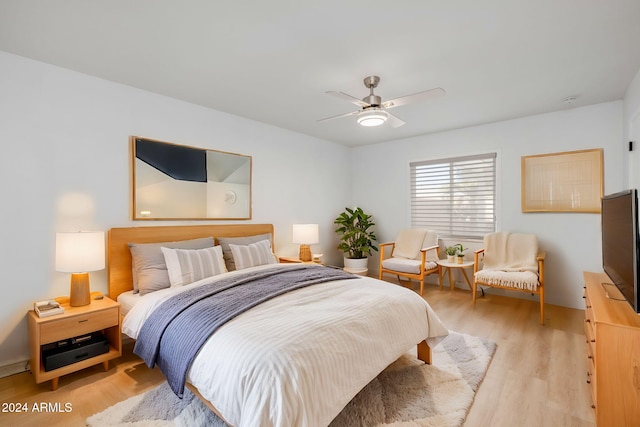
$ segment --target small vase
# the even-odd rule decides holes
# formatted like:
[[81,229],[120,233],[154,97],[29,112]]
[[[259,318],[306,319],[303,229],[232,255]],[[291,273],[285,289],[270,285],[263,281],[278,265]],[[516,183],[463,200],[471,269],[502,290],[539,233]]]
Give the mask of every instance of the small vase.
[[464,261],[464,257],[462,256],[458,256],[457,258],[457,262],[458,264],[462,264]]
[[447,262],[452,263],[454,263],[456,259],[455,255],[447,255]]

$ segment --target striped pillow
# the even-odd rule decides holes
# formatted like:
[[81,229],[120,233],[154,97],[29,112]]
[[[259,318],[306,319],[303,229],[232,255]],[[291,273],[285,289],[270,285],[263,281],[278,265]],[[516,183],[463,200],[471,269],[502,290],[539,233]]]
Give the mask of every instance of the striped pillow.
[[223,257],[221,246],[214,246],[214,247],[192,250],[161,247],[167,267],[170,282],[172,287],[185,285],[209,277],[226,272],[226,268]]
[[268,264],[273,264],[277,263],[276,257],[272,252],[269,240],[263,240],[261,241],[247,245],[239,245],[229,244],[237,270]]

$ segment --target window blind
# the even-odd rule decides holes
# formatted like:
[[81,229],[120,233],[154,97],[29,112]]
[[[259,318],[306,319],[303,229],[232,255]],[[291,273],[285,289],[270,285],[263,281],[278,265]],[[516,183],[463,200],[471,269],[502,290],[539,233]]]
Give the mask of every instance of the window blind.
[[495,231],[496,181],[496,153],[410,163],[411,177],[411,214],[413,227],[436,230],[441,237],[470,238],[481,238],[486,234]]

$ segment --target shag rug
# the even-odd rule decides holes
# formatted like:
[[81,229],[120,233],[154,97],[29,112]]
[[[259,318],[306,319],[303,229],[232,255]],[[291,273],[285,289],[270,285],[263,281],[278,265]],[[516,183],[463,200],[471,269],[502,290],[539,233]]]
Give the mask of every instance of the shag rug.
[[[333,421],[330,427],[359,426],[436,426],[440,427],[461,426],[472,404],[476,392],[485,375],[497,345],[490,341],[452,331],[433,351],[433,364],[428,366],[411,355],[404,355],[382,372],[362,390],[353,399]],[[176,397],[165,382],[151,391],[132,397],[88,418],[87,425],[91,427],[128,427],[227,426],[218,417],[187,389],[182,400]]]

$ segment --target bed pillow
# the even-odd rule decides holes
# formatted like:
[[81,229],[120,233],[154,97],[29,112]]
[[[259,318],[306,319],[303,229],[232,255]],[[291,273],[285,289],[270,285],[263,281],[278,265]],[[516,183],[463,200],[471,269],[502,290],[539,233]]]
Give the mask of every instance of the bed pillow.
[[220,245],[208,248],[191,250],[185,249],[174,249],[165,247],[161,247],[167,267],[169,279],[172,287],[177,286],[182,286],[205,278],[210,277],[227,272]]
[[214,241],[213,237],[202,238],[179,241],[147,243],[128,243],[132,257],[132,271],[134,287],[134,293],[138,292],[142,295],[161,289],[170,287],[170,282],[164,257],[160,247],[187,249],[200,249],[214,246]]
[[236,270],[236,266],[234,260],[233,255],[229,246],[230,244],[239,245],[247,245],[258,242],[263,240],[267,240],[270,242],[272,238],[271,233],[267,233],[263,234],[250,236],[238,237],[219,237],[218,242],[222,247],[223,255],[228,271]]
[[229,244],[233,257],[236,269],[240,270],[251,267],[269,264],[274,264],[278,262],[271,249],[270,240],[263,240],[258,242],[247,245],[241,245]]

